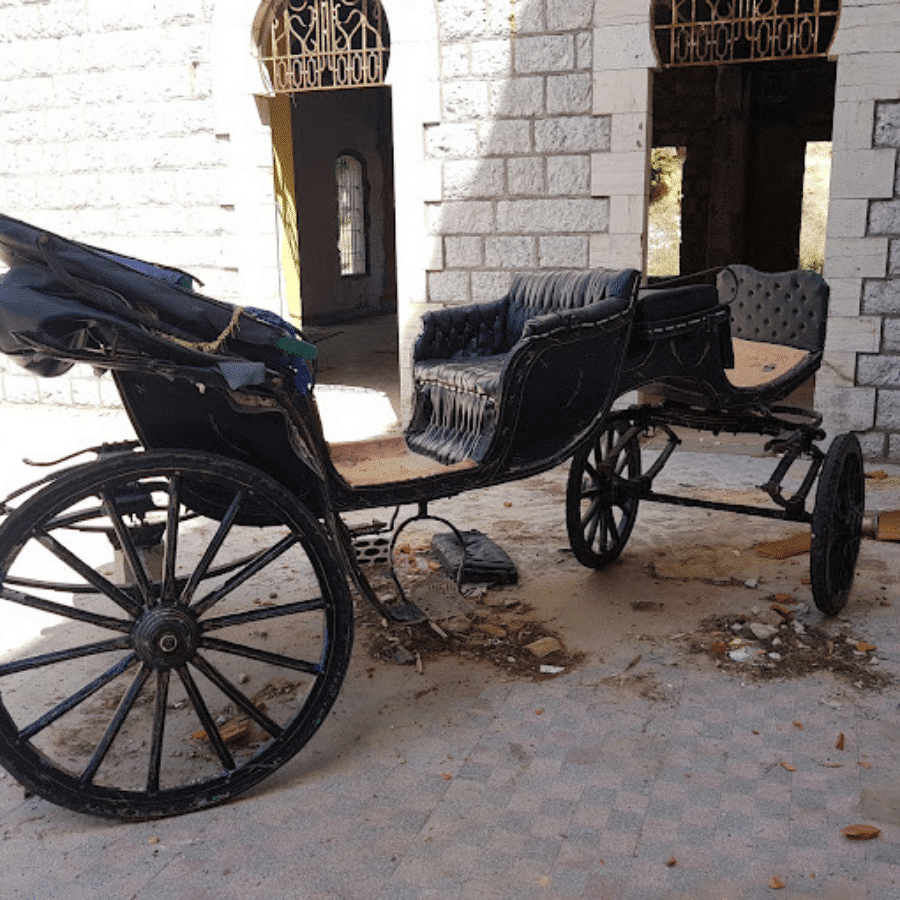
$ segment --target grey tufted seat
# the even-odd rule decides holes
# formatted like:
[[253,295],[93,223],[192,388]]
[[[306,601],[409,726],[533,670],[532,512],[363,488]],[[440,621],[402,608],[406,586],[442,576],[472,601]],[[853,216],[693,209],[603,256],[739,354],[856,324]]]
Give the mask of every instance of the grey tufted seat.
[[[578,272],[550,272],[516,277],[507,295],[490,303],[448,308],[424,315],[420,334],[414,346],[414,410],[404,437],[411,449],[450,464],[467,458],[482,461],[493,440],[504,400],[512,393],[511,386],[530,369],[526,351],[537,341],[551,336],[557,346],[569,339],[581,342],[606,320],[631,312],[640,274],[635,270],[597,270]],[[579,385],[577,354],[573,352],[566,372],[556,372],[561,390],[568,379]]]
[[825,340],[829,292],[828,285],[818,273],[800,270],[775,273],[762,273],[748,266],[733,265],[722,270],[716,279],[720,302],[731,305],[731,335],[739,339],[777,344],[814,352],[823,350]]

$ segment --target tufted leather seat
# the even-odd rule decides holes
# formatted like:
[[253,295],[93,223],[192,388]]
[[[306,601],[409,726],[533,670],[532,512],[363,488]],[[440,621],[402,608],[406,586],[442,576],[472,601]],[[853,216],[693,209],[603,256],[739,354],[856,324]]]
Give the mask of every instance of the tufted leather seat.
[[792,271],[777,273],[762,273],[748,266],[733,265],[722,270],[717,277],[717,286],[721,302],[731,305],[731,329],[732,337],[783,345],[814,352],[823,350],[825,340],[829,294],[828,285],[819,274],[809,271]]
[[421,333],[414,346],[414,411],[405,436],[411,449],[450,464],[466,458],[482,461],[490,446],[499,418],[501,401],[513,369],[530,342],[552,335],[556,341],[631,310],[640,274],[634,270],[594,270],[582,272],[551,272],[516,277],[507,295],[490,303],[449,308],[424,315]]

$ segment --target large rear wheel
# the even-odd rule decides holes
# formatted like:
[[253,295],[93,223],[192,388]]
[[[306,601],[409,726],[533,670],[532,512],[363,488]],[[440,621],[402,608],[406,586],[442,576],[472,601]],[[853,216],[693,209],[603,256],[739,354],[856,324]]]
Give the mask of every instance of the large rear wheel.
[[852,434],[842,434],[834,439],[826,455],[819,478],[813,515],[810,560],[810,576],[813,598],[817,608],[827,615],[837,615],[846,604],[854,578],[856,563],[860,547],[865,497],[865,480],[862,455],[858,439]]
[[326,533],[309,511],[277,482],[246,464],[209,454],[160,451],[123,455],[77,468],[40,490],[10,515],[0,534],[0,761],[25,787],[48,800],[80,812],[130,819],[168,816],[221,803],[252,787],[298,752],[316,732],[336,698],[349,661],[352,639],[352,602]]

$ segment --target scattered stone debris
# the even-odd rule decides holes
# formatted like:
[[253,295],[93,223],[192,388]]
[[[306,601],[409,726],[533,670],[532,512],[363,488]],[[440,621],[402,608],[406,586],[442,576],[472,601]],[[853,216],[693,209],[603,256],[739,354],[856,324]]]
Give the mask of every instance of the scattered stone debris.
[[805,603],[789,605],[780,594],[779,600],[771,603],[767,609],[753,608],[751,615],[735,614],[713,616],[700,621],[700,632],[688,637],[690,652],[708,654],[719,667],[760,679],[771,678],[797,677],[816,671],[829,671],[865,688],[882,687],[892,682],[891,676],[877,668],[879,663],[875,645],[850,634],[844,629],[829,631],[824,627],[806,624],[797,616],[807,610]]
[[[559,636],[535,618],[533,608],[510,594],[516,589],[510,586],[480,585],[473,590],[465,586],[461,596],[451,582],[453,596],[442,603],[432,603],[431,619],[421,624],[405,625],[391,622],[381,617],[366,603],[359,603],[357,619],[362,639],[372,657],[403,665],[416,665],[420,671],[430,658],[449,656],[490,662],[513,676],[544,680],[571,670],[583,661],[584,654],[567,650]],[[416,594],[416,585],[423,585],[426,579],[447,578],[429,568],[426,560],[419,558],[413,570],[407,553],[399,574],[408,593]],[[368,577],[377,594],[391,589],[386,567],[374,567]],[[419,545],[412,553],[424,553],[428,546]],[[419,579],[409,578],[417,571],[428,573]]]

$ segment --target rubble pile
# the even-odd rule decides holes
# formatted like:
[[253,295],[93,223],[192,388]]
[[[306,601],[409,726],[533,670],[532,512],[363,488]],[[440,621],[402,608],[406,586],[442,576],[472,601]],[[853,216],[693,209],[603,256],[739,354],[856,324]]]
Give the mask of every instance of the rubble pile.
[[700,623],[700,631],[690,639],[690,651],[709,655],[719,667],[760,678],[795,677],[818,671],[828,671],[847,679],[862,688],[881,687],[891,682],[890,676],[879,669],[877,645],[851,633],[837,623],[820,626],[804,621],[809,608],[788,595],[775,595],[767,608],[754,607],[749,614],[716,615],[705,619]]

